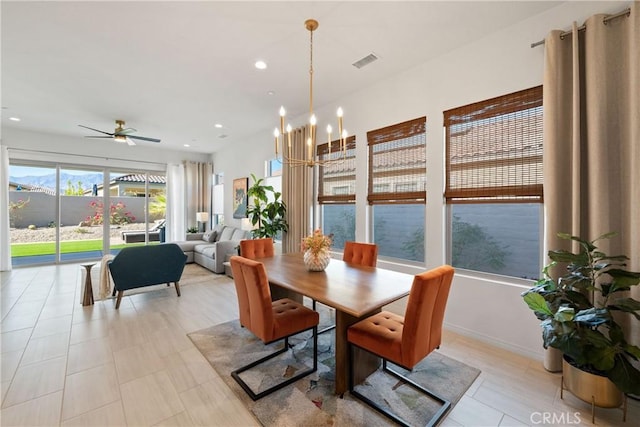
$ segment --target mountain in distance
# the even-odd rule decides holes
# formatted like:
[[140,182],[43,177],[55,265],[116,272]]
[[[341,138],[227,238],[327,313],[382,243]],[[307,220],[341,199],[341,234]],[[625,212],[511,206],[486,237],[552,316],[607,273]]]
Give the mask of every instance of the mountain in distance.
[[[103,181],[103,173],[94,173],[77,175],[61,172],[60,177],[61,193],[67,188],[68,181],[77,189],[79,181],[81,184],[83,189],[87,190],[92,188],[93,184],[102,185]],[[9,182],[20,184],[25,184],[43,187],[55,190],[56,186],[56,173],[38,176],[9,177]]]

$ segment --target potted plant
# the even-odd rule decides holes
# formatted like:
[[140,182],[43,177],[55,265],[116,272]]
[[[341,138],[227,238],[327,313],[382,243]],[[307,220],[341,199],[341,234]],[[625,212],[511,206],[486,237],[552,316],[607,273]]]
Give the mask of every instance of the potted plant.
[[275,238],[279,232],[288,231],[288,224],[286,220],[286,205],[281,199],[281,193],[274,190],[272,186],[263,184],[263,179],[257,179],[255,175],[251,174],[253,184],[247,189],[247,196],[250,202],[247,211],[247,215],[252,224],[255,228],[251,231],[254,237],[263,238]]
[[[640,282],[640,273],[625,270],[627,257],[623,255],[610,256],[596,248],[597,241],[609,238],[616,233],[608,233],[590,241],[563,233],[558,233],[560,238],[577,242],[580,247],[579,254],[564,250],[552,250],[548,252],[551,263],[544,268],[542,277],[534,287],[522,294],[525,301],[541,322],[544,348],[553,347],[563,352],[563,383],[572,393],[583,400],[593,403],[595,391],[591,390],[581,394],[584,384],[578,385],[573,382],[583,378],[593,380],[589,375],[610,380],[618,396],[617,400],[609,401],[603,396],[599,403],[596,397],[595,405],[606,407],[620,406],[622,393],[640,395],[640,372],[634,363],[640,359],[640,348],[627,342],[622,329],[616,318],[616,313],[629,313],[635,320],[640,320],[640,302],[630,297],[623,296],[623,292],[628,291]],[[566,274],[555,278],[551,276],[551,270],[559,264],[567,264]],[[577,375],[566,371],[577,368],[581,372]]]

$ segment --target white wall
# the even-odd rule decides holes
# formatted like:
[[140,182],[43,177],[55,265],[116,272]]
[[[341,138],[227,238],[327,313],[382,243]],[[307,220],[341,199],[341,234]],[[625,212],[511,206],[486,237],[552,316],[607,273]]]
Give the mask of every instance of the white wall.
[[205,162],[210,160],[210,154],[195,153],[158,149],[159,146],[140,143],[134,146],[115,143],[109,139],[100,140],[39,133],[12,128],[2,128],[2,145],[7,146],[9,150],[10,159],[30,160],[66,163],[74,163],[86,166],[92,166],[116,168],[123,168],[137,170],[166,171],[166,163],[178,163],[184,160],[189,160]]
[[[356,239],[367,240],[366,220],[369,208],[366,203],[367,131],[427,115],[427,161],[428,179],[426,224],[427,268],[445,263],[445,207],[443,203],[444,171],[443,111],[542,84],[544,47],[530,48],[530,44],[542,40],[551,29],[567,30],[575,19],[580,26],[588,16],[598,13],[614,13],[626,8],[629,2],[566,2],[555,8],[402,73],[359,92],[350,95],[316,111],[320,123],[333,116],[337,104],[345,110],[345,127],[357,137],[357,174]],[[542,358],[541,335],[537,320],[519,296],[526,287],[513,283],[478,278],[457,273],[446,312],[447,327],[523,354],[538,358]],[[254,173],[262,177],[264,161],[273,157],[273,138],[268,128],[263,133],[213,155],[215,172],[224,172],[226,182],[230,184],[232,179]],[[419,269],[380,262],[379,266],[393,268],[415,274]],[[225,214],[230,219],[230,191],[227,190]],[[420,40],[414,45],[404,47],[410,55],[412,49],[420,49]],[[306,118],[301,117],[292,124],[302,125]],[[274,110],[274,127],[279,118]]]

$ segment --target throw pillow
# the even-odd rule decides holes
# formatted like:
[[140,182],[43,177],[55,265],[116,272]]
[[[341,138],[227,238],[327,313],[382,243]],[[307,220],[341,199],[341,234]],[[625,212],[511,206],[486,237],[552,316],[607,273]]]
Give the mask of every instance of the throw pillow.
[[215,230],[211,230],[203,234],[202,240],[206,241],[210,243],[213,243],[215,240],[217,233]]

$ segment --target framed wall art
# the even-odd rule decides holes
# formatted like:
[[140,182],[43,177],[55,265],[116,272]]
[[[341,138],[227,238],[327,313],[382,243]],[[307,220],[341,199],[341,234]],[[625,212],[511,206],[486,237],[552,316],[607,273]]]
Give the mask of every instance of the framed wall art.
[[248,178],[243,178],[233,179],[233,193],[234,197],[233,202],[233,218],[245,218],[247,215],[247,205],[248,201],[247,196]]

